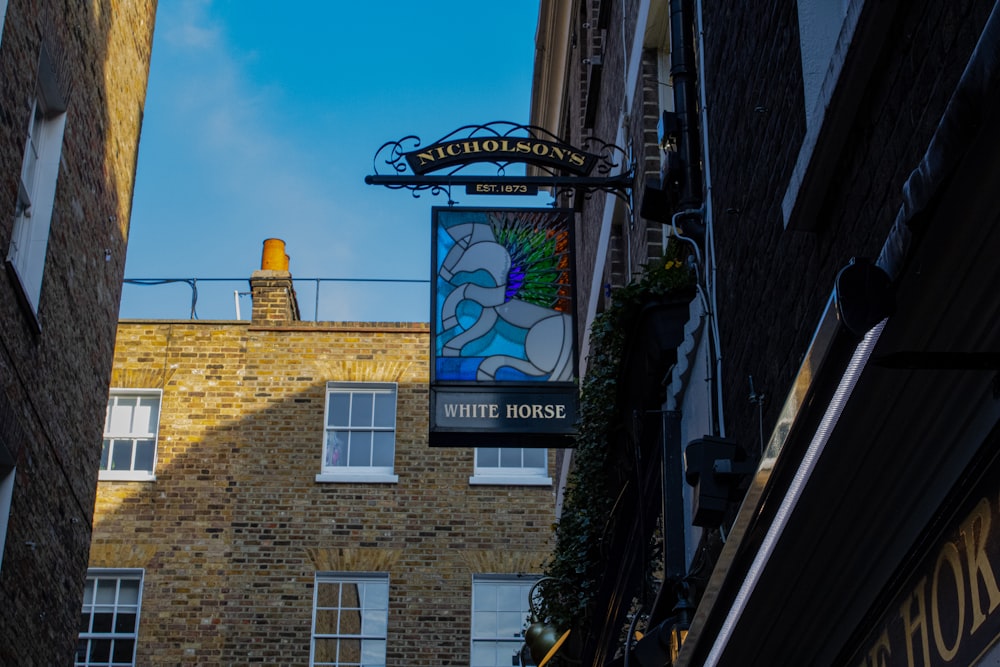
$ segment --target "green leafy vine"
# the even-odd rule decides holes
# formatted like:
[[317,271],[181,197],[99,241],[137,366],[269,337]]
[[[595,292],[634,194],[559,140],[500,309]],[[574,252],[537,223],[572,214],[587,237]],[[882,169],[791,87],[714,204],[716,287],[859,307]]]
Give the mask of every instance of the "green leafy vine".
[[544,568],[544,575],[554,578],[542,589],[539,610],[545,621],[561,629],[579,629],[587,627],[592,603],[607,565],[602,544],[620,488],[612,488],[610,473],[617,463],[609,445],[615,431],[623,426],[617,391],[626,334],[635,324],[642,306],[652,299],[691,290],[696,280],[686,253],[687,245],[675,242],[668,245],[665,255],[649,262],[635,281],[614,291],[610,306],[594,319],[590,331],[590,348],[587,373],[581,384],[578,426],[573,457],[573,467],[568,477],[561,517],[556,527],[556,545]]

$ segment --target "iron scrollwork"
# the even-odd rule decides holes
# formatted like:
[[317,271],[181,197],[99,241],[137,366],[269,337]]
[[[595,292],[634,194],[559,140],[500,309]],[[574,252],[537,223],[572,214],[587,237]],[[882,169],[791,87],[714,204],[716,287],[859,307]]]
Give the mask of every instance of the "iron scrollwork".
[[[409,135],[395,141],[386,142],[377,150],[373,159],[374,174],[365,178],[366,183],[380,185],[393,189],[408,189],[415,198],[427,190],[433,195],[446,194],[451,200],[451,187],[485,182],[532,185],[553,188],[553,196],[565,193],[579,193],[588,198],[594,192],[602,191],[628,200],[634,175],[634,170],[624,149],[594,137],[583,138],[581,148],[575,148],[541,127],[504,121],[496,121],[485,124],[462,126],[425,147],[417,135]],[[433,154],[442,158],[445,164],[440,167],[429,166],[417,174],[413,166],[414,156],[423,156],[431,161]],[[533,175],[509,175],[508,168],[514,163],[528,163],[534,171]],[[467,168],[474,164],[496,166],[495,175],[474,175]],[[463,147],[476,146],[476,154],[461,155]],[[561,164],[553,156],[564,157],[564,153],[572,155]]]

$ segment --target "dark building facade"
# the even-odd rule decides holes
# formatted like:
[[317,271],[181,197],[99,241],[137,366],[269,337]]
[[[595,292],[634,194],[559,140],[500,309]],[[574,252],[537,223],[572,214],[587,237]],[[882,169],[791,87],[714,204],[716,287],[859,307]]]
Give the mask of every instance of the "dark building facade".
[[[590,323],[671,243],[683,244],[698,273],[685,332],[651,382],[624,363],[620,415],[646,414],[650,392],[664,417],[623,437],[609,458],[643,456],[663,471],[654,482],[633,476],[608,525],[655,507],[659,520],[614,533],[624,568],[649,567],[637,554],[658,530],[665,536],[656,595],[642,593],[641,574],[600,577],[598,595],[574,625],[584,664],[620,664],[626,655],[640,665],[995,665],[1000,610],[997,471],[998,379],[998,269],[1000,200],[994,188],[1000,143],[992,118],[999,104],[1000,9],[992,2],[904,2],[780,0],[747,4],[633,0],[628,2],[541,2],[532,121],[575,144],[592,135],[626,148],[633,180],[628,200],[599,194],[577,202],[581,320]],[[656,346],[658,338],[638,327],[633,344]],[[670,634],[683,644],[671,653]]]
[[100,452],[99,443],[110,375],[140,129],[148,75],[156,0],[65,3],[49,1],[4,0],[0,6],[0,241],[5,267],[0,273],[0,459],[0,665],[71,665],[88,560]]

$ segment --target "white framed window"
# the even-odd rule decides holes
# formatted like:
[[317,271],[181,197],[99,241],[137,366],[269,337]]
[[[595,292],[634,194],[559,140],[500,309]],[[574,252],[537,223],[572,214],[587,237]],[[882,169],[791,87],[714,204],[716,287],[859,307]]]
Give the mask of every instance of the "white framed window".
[[328,382],[327,387],[324,420],[324,436],[321,473],[315,479],[319,482],[395,482],[399,479],[394,473],[396,409],[397,384],[393,383],[356,383]]
[[66,104],[55,76],[55,71],[44,47],[40,53],[35,97],[32,101],[18,190],[14,224],[6,260],[14,271],[26,300],[34,314],[38,311],[46,252],[55,197],[66,117]]
[[85,586],[75,666],[97,667],[129,667],[134,665],[143,578],[143,571],[139,569],[116,570],[112,569],[89,569]]
[[0,43],[2,43],[2,37],[4,29],[6,11],[7,11],[8,0],[0,0]]
[[153,389],[131,390],[112,389],[109,396],[106,414],[99,480],[155,481],[155,470],[158,426],[162,391]]
[[822,113],[817,108],[821,95],[821,89],[828,72],[837,42],[848,8],[849,0],[797,0],[797,6],[806,121],[808,127],[822,119]]
[[552,485],[552,480],[548,475],[548,450],[540,448],[481,448],[475,450],[474,474],[469,480],[469,484],[504,485]]
[[514,575],[497,575],[482,574],[473,576],[472,607],[471,667],[507,667],[520,664],[517,657],[523,645],[523,634],[530,611],[529,602],[530,589],[539,578]]
[[[0,569],[2,569],[3,557],[12,501],[16,468],[1,461],[0,462]],[[4,454],[4,450],[0,448],[0,454]]]
[[384,573],[317,573],[315,577],[310,664],[316,667],[386,667],[389,590],[389,576]]

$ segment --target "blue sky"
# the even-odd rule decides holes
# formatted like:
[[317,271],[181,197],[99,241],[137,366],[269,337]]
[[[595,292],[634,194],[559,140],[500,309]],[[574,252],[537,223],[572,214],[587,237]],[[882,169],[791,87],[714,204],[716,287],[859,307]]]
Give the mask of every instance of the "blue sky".
[[[262,0],[162,0],[159,4],[131,222],[126,279],[199,278],[197,312],[199,319],[236,319],[234,292],[248,290],[246,279],[259,267],[263,240],[273,237],[284,239],[293,278],[360,278],[426,280],[430,277],[430,221],[432,205],[446,205],[446,199],[364,184],[377,149],[385,142],[416,134],[425,146],[463,125],[501,120],[528,123],[538,0],[511,0],[501,5],[457,0],[358,2],[303,0],[292,5]],[[318,319],[423,321],[428,318],[429,291],[423,284],[323,283]],[[159,286],[124,286],[121,317],[188,318],[192,292],[185,283]],[[549,197],[498,199],[461,194],[453,196],[462,205],[546,205]],[[310,283],[298,283],[297,290],[304,319],[314,319],[316,298]],[[239,297],[243,320],[249,316],[250,299]],[[236,282],[212,282],[206,278],[238,278]]]

